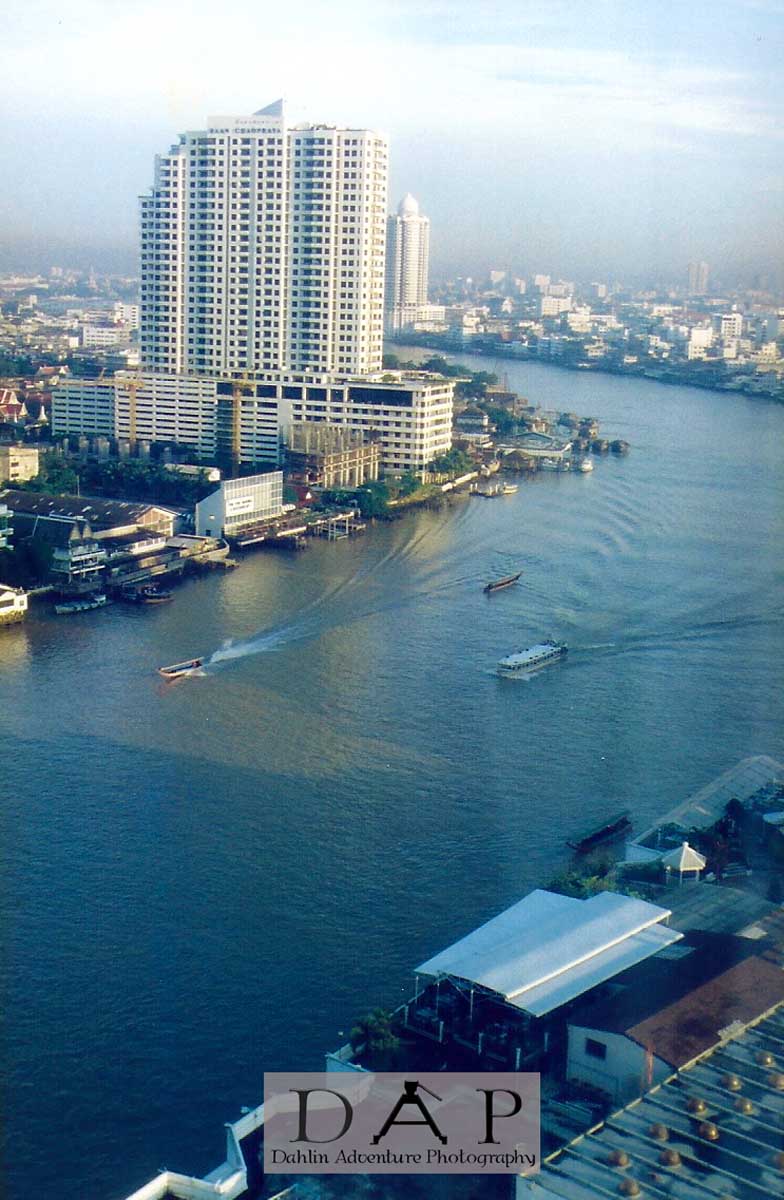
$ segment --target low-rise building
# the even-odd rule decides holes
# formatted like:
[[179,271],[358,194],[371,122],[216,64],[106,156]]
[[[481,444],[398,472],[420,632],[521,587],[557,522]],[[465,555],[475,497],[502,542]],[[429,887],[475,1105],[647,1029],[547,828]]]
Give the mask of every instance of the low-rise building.
[[[781,991],[782,971],[778,970],[779,998],[769,1004],[774,976],[766,973],[766,988],[755,1001],[747,995],[745,1012],[755,1011],[751,1019],[738,1018],[723,1028],[713,1027],[712,1044],[705,1050],[703,1037],[696,1039],[693,1060],[627,1107],[613,1113],[599,1128],[591,1129],[548,1158],[536,1176],[517,1179],[516,1200],[602,1200],[610,1196],[691,1200],[715,1197],[755,1200],[783,1195],[784,1169],[781,1124],[784,1078],[781,1049],[784,1044],[784,996]],[[704,1012],[697,1015],[701,1029],[710,1023],[713,1015]],[[689,1040],[689,1029],[674,1030],[675,1038]]]
[[242,531],[279,518],[283,513],[283,473],[278,471],[234,479],[224,480],[216,490],[196,505],[195,516],[196,534],[203,537],[224,538],[235,538]]
[[612,993],[577,1007],[569,1017],[566,1078],[594,1087],[607,1095],[614,1104],[628,1103],[718,1042],[721,1030],[737,1021],[746,1023],[784,997],[784,976],[773,965],[754,955],[755,941],[730,935],[691,932],[677,945],[616,978]]
[[39,472],[39,451],[37,447],[32,446],[0,444],[0,482],[12,483],[25,481],[35,477]]
[[28,598],[24,590],[0,583],[0,625],[22,622],[25,616],[28,606]]

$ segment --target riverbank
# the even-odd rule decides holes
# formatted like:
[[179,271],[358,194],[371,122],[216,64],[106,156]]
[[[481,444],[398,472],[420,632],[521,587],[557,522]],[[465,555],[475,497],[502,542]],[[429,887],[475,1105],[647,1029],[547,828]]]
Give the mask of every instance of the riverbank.
[[385,338],[385,345],[398,349],[405,347],[435,351],[449,356],[459,362],[462,356],[473,355],[522,364],[552,366],[564,371],[586,375],[606,375],[682,387],[693,387],[702,390],[736,394],[784,403],[784,380],[777,376],[774,384],[770,387],[760,382],[771,377],[766,373],[749,377],[734,375],[724,380],[714,372],[707,373],[693,362],[663,366],[657,359],[648,366],[627,365],[598,360],[572,362],[558,357],[545,359],[527,351],[521,344],[474,338],[467,344],[449,337],[432,334],[416,334],[409,332],[405,336]]

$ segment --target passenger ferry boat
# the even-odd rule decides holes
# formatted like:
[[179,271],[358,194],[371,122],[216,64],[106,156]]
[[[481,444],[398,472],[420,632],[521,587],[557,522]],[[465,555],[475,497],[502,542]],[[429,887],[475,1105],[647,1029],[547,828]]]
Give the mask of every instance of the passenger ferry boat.
[[187,676],[199,670],[204,664],[204,658],[195,658],[195,659],[168,666],[158,667],[158,673],[164,678],[169,680]]
[[524,673],[538,669],[565,656],[568,648],[566,644],[548,640],[505,657],[498,662],[498,671],[502,674]]
[[58,615],[79,613],[88,611],[102,607],[107,604],[107,597],[103,594],[95,594],[79,599],[75,599],[55,605],[55,611]]

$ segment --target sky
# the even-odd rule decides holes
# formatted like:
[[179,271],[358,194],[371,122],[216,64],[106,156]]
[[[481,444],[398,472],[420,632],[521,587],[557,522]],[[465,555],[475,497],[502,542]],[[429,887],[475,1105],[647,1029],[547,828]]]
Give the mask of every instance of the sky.
[[0,269],[40,268],[51,263],[135,270],[138,196],[151,186],[154,156],[215,114],[248,114],[283,96],[288,119],[372,128],[388,134],[391,146],[390,208],[410,190],[431,219],[432,275],[483,274],[492,268],[576,278],[680,280],[690,260],[705,259],[720,278],[767,271],[784,281],[784,70],[784,0],[333,0],[282,5],[264,0],[20,0],[0,18],[3,69],[0,73]]

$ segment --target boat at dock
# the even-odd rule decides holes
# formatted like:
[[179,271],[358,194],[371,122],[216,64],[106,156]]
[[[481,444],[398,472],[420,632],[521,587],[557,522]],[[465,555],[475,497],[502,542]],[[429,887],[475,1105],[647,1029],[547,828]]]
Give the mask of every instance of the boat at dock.
[[124,590],[121,597],[124,601],[138,605],[153,605],[167,603],[173,599],[173,592],[152,585],[148,585],[141,588]]
[[502,495],[508,495],[515,494],[520,489],[518,484],[504,482],[502,486]]
[[579,837],[571,840],[567,840],[566,844],[578,854],[586,853],[599,846],[626,835],[631,831],[632,826],[628,811],[623,811],[616,814]]
[[55,605],[55,612],[60,615],[85,612],[105,606],[107,602],[107,597],[103,594],[98,594],[87,597],[63,602]]
[[505,588],[514,584],[521,578],[522,571],[515,574],[486,584],[482,590],[486,593],[490,593]]
[[579,461],[577,468],[580,473],[587,473],[593,471],[594,467],[592,460],[588,456]]
[[502,658],[497,664],[499,673],[504,674],[510,674],[523,673],[535,670],[558,660],[566,655],[568,648],[565,643],[557,643],[551,639]]
[[158,673],[164,678],[168,680],[184,677],[197,672],[204,664],[204,658],[197,658],[192,660],[158,668]]

